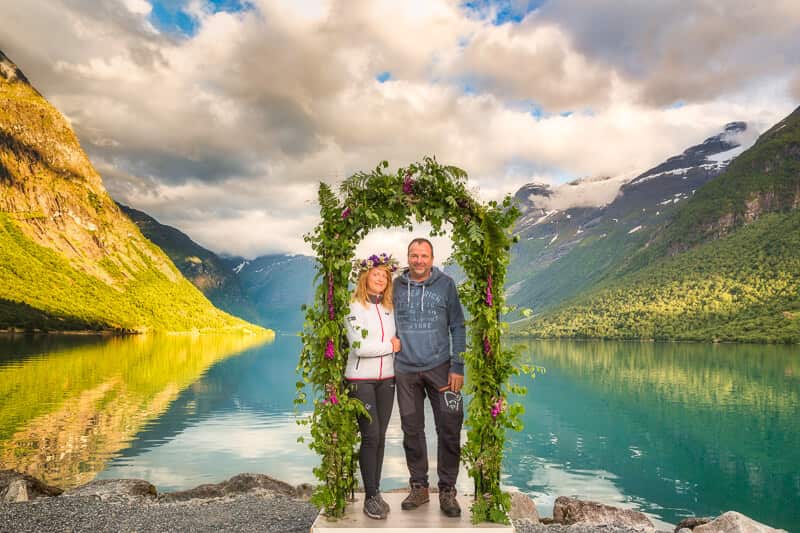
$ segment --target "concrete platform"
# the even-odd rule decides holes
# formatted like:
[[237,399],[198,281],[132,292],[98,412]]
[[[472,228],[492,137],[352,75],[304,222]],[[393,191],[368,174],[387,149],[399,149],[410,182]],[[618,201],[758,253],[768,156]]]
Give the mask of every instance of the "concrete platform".
[[342,533],[346,531],[379,531],[383,533],[396,533],[422,530],[426,533],[452,533],[459,530],[491,529],[498,533],[514,533],[513,525],[485,523],[475,525],[470,522],[469,508],[472,502],[472,496],[457,495],[462,511],[462,516],[458,518],[448,518],[439,510],[438,494],[432,494],[430,502],[413,511],[402,511],[401,501],[408,495],[404,492],[398,493],[382,493],[384,499],[392,508],[386,520],[377,520],[367,517],[362,510],[364,493],[357,493],[355,501],[348,504],[345,517],[332,522],[320,513],[311,528],[311,533]]

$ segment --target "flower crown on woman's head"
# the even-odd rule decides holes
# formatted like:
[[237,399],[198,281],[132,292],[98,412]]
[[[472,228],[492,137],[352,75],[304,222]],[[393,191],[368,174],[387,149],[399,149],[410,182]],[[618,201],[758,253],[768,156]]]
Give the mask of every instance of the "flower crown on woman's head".
[[383,253],[375,255],[374,254],[365,259],[357,259],[353,261],[353,270],[352,272],[353,278],[357,279],[360,274],[369,270],[374,267],[385,266],[393,273],[398,269],[399,264],[398,260],[394,259],[391,255],[392,254]]

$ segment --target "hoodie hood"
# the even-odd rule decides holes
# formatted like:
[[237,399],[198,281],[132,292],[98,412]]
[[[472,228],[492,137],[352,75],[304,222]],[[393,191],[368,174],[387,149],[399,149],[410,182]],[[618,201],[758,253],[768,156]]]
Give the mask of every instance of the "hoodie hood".
[[402,272],[399,278],[400,282],[407,285],[410,284],[429,286],[435,282],[439,278],[444,274],[441,271],[438,267],[432,267],[431,273],[429,277],[425,280],[421,282],[416,281],[411,279],[409,275],[409,269],[405,268]]

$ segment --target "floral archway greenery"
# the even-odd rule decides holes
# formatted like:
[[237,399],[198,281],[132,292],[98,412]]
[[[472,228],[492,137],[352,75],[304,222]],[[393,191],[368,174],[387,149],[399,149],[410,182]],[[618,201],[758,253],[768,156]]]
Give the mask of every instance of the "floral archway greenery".
[[310,425],[311,447],[322,459],[313,472],[320,481],[311,500],[330,517],[342,517],[347,500],[357,486],[357,415],[365,410],[359,401],[349,397],[343,379],[348,351],[344,320],[349,311],[350,294],[348,282],[356,246],[371,229],[401,227],[412,229],[412,220],[430,222],[433,236],[446,234],[448,225],[452,228],[453,258],[466,273],[467,281],[459,287],[460,297],[469,314],[467,350],[465,354],[466,382],[464,392],[472,397],[466,412],[467,443],[462,447],[462,458],[475,485],[475,500],[471,508],[473,521],[506,522],[511,498],[499,488],[506,429],[519,430],[522,405],[507,402],[509,394],[524,394],[524,389],[509,382],[517,370],[514,350],[501,345],[501,335],[508,327],[498,319],[505,309],[503,290],[512,239],[511,228],[519,213],[508,196],[502,201],[483,204],[472,197],[466,187],[466,173],[459,168],[439,164],[434,158],[427,158],[391,174],[385,173],[389,163],[382,161],[372,173],[358,173],[343,181],[338,195],[324,182],[318,188],[322,222],[305,238],[317,255],[318,272],[314,304],[306,308],[299,367],[303,380],[298,382],[297,404],[307,402],[306,384],[310,386],[315,411],[300,422]]

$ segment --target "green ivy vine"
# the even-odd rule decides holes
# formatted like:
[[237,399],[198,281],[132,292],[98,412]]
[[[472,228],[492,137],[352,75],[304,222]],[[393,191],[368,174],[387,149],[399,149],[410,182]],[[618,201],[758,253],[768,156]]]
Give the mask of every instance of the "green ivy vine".
[[501,202],[480,203],[468,193],[465,172],[457,167],[443,165],[429,157],[389,175],[388,162],[382,162],[370,173],[360,172],[343,181],[337,195],[327,184],[320,184],[318,195],[322,221],[306,238],[317,256],[318,266],[314,304],[307,307],[302,339],[303,345],[298,368],[303,380],[298,382],[297,404],[313,401],[313,413],[299,422],[310,426],[311,447],[322,459],[313,472],[320,482],[311,499],[328,517],[341,517],[357,485],[357,416],[365,411],[360,401],[349,397],[343,379],[348,351],[344,320],[349,308],[351,263],[358,242],[376,227],[412,229],[412,220],[430,222],[433,235],[444,235],[450,227],[453,245],[453,259],[464,271],[468,279],[459,288],[460,298],[468,311],[465,392],[470,398],[466,413],[467,440],[461,454],[475,487],[475,499],[471,509],[473,522],[489,521],[507,523],[511,497],[500,489],[500,473],[507,429],[520,430],[521,404],[508,402],[510,394],[525,394],[524,388],[510,384],[510,378],[517,373],[516,352],[500,342],[508,326],[499,319],[507,310],[503,290],[512,241],[511,229],[519,213],[508,196]]

